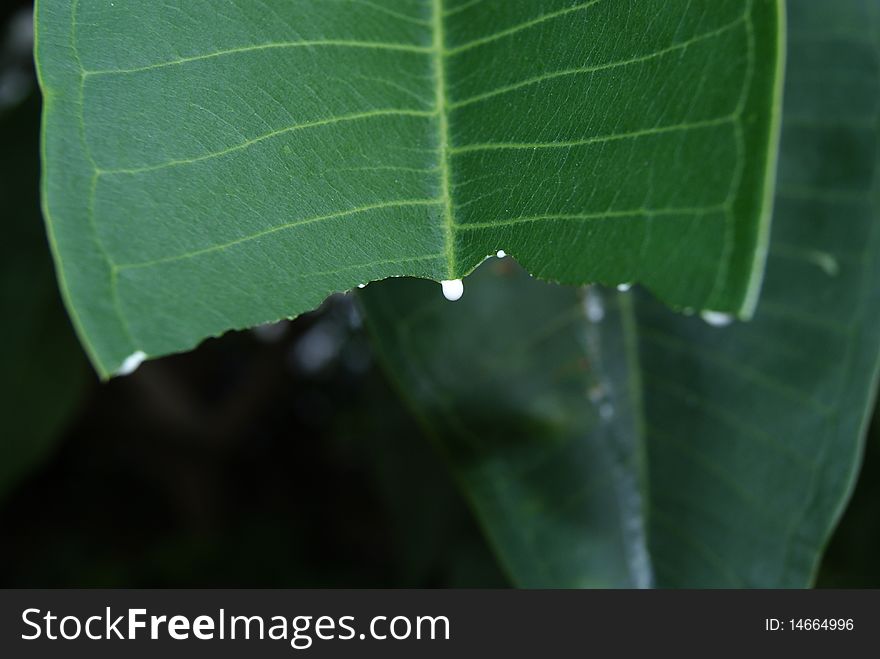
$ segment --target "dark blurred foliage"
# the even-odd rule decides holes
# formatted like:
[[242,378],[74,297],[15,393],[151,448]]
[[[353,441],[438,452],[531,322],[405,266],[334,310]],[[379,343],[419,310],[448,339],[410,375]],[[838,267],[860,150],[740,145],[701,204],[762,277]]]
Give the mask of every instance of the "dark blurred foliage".
[[350,324],[358,319],[350,300],[334,298],[319,313],[271,329],[283,335],[264,338],[246,332],[207,342],[196,352],[145,364],[132,376],[102,385],[93,383],[85,404],[72,422],[57,453],[6,501],[0,517],[0,583],[5,585],[246,586],[435,586],[504,584],[470,516],[446,476],[442,466],[372,367],[360,332]]
[[[506,582],[445,467],[401,405],[374,362],[354,299],[337,295],[316,312],[294,321],[210,340],[194,352],[147,363],[132,376],[101,384],[86,368],[55,289],[37,205],[37,104],[32,69],[7,37],[0,63],[0,115],[2,122],[4,159],[21,158],[15,180],[2,189],[17,191],[16,200],[3,199],[4,264],[2,396],[7,400],[0,441],[27,469],[0,501],[0,587],[126,586],[379,587],[505,586]],[[880,514],[880,433],[873,431],[863,476],[848,511],[832,543],[818,583],[830,586],[880,586]],[[0,30],[24,16],[15,12],[28,3],[4,3]],[[48,438],[37,446],[21,443],[30,432]]]
[[880,427],[877,410],[868,435],[864,461],[855,491],[838,528],[829,545],[822,563],[817,585],[821,587],[852,588],[880,588]]

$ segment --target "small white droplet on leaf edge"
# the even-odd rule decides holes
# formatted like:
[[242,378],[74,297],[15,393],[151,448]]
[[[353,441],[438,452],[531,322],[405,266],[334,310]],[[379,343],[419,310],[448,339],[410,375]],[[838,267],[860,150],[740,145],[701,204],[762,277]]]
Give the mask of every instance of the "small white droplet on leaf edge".
[[708,324],[715,327],[724,327],[730,325],[734,320],[733,315],[715,311],[707,310],[700,313],[701,318]]
[[462,297],[464,290],[463,282],[460,278],[455,280],[445,280],[441,282],[442,291],[445,298],[450,301],[457,301]]
[[123,376],[132,374],[147,358],[147,354],[145,352],[138,350],[127,357],[117,371],[117,375]]

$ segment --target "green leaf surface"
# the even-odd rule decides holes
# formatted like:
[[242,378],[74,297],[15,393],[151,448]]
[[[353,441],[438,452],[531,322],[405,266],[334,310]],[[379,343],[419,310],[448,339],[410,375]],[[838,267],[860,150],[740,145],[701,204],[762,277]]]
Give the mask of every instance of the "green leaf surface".
[[33,97],[14,108],[0,108],[0,133],[3,137],[3,148],[0,154],[0,196],[4,211],[4,237],[0,244],[0,313],[4,321],[0,330],[0,363],[4,372],[0,384],[0,498],[6,495],[30,470],[50,453],[88,384],[87,365],[59,298],[39,211],[39,163],[38,159],[39,103]]
[[641,281],[668,304],[751,314],[762,275],[778,102],[780,17],[776,0],[483,0],[205,0],[183,3],[45,0],[37,4],[37,59],[46,101],[44,125],[45,213],[68,307],[97,369],[106,375],[148,357],[191,348],[205,337],[313,309],[329,293],[398,274],[450,281],[466,275],[487,255],[504,248],[538,277],[568,283]]
[[[778,194],[764,292],[752,322],[727,324],[732,318],[710,314],[705,320],[674,314],[646,294],[591,291],[587,308],[578,314],[579,291],[493,273],[498,263],[488,263],[469,280],[460,308],[450,307],[424,282],[386,282],[367,288],[363,297],[381,354],[408,400],[451,457],[452,465],[503,561],[518,584],[574,587],[592,583],[632,584],[635,571],[624,572],[622,559],[633,546],[618,529],[645,528],[652,583],[666,587],[803,587],[812,583],[822,550],[848,498],[860,460],[866,421],[872,407],[880,349],[880,245],[878,241],[878,100],[880,96],[880,8],[876,2],[790,0],[790,42]],[[613,510],[614,485],[638,483],[640,512]],[[618,453],[619,473],[602,465],[601,451]]]

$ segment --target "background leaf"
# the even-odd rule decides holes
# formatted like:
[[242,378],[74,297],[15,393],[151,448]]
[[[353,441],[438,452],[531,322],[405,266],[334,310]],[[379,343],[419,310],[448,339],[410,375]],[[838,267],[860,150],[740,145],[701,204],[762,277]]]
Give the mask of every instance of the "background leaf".
[[[789,62],[779,184],[765,290],[753,322],[718,326],[673,314],[647,295],[626,293],[592,293],[595,330],[584,317],[578,320],[582,332],[596,332],[602,359],[593,359],[563,387],[548,378],[558,363],[575,364],[585,351],[574,327],[553,334],[553,319],[571,309],[574,292],[561,289],[530,293],[533,282],[490,276],[474,290],[467,313],[447,308],[420,283],[386,282],[369,288],[363,296],[382,352],[405,394],[448,447],[458,447],[464,432],[492,450],[467,454],[450,450],[455,470],[468,474],[491,468],[507,470],[509,491],[525,490],[540,469],[543,494],[555,505],[536,515],[520,506],[476,506],[485,526],[531,530],[532,553],[574,563],[558,567],[553,585],[580,586],[597,568],[602,552],[593,547],[588,558],[560,554],[557,547],[570,545],[572,531],[593,535],[577,539],[583,548],[604,538],[606,507],[557,527],[550,523],[566,517],[565,497],[590,491],[597,505],[605,495],[603,477],[621,477],[593,462],[560,461],[552,470],[535,461],[531,470],[517,472],[517,442],[510,439],[507,421],[535,446],[546,446],[552,434],[541,421],[553,404],[568,414],[565,451],[602,443],[602,427],[594,418],[606,403],[606,423],[619,428],[631,411],[641,409],[614,440],[621,455],[645,451],[646,488],[639,525],[646,527],[655,584],[668,587],[802,587],[811,584],[821,552],[848,498],[860,459],[866,420],[872,406],[880,344],[880,292],[878,288],[877,191],[878,8],[876,3],[791,0]],[[480,346],[480,363],[521,364],[521,371],[481,387],[470,374],[481,365],[464,366],[467,340]],[[553,338],[520,354],[497,336],[531,336],[541,327]],[[486,398],[503,397],[522,417],[488,413],[497,426],[483,418]],[[406,317],[417,312],[431,319],[420,327],[426,338],[401,337]],[[519,543],[494,543],[508,565],[521,559]],[[418,285],[432,310],[412,310],[410,287]],[[570,392],[591,390],[597,379],[608,383],[594,402]],[[463,486],[479,498],[490,484],[464,479]],[[726,325],[731,318],[710,313],[710,323]],[[513,573],[524,586],[533,583],[527,571]],[[448,401],[443,409],[435,401],[440,395]],[[450,433],[448,416],[458,420]],[[474,310],[492,308],[491,317]],[[579,513],[591,511],[584,501]]]
[[[623,345],[603,346],[598,326],[585,321],[606,314],[596,293],[534,281],[509,260],[485,265],[469,278],[468,292],[459,303],[447,304],[428,281],[395,280],[368,287],[362,294],[380,355],[445,455],[502,562],[516,584],[529,587],[628,587],[651,585],[642,516],[643,458],[632,423],[638,412],[626,397],[626,359],[606,361],[609,354],[624,356]],[[631,338],[620,313],[605,321],[615,327],[607,339],[619,344]]]
[[62,0],[38,4],[38,60],[45,97],[45,213],[69,309],[96,367],[102,374],[131,369],[144,357],[188,349],[207,336],[312,309],[331,292],[397,274],[449,280],[468,274],[486,255],[504,248],[539,277],[568,283],[642,281],[669,304],[751,314],[766,248],[768,178],[775,149],[779,28],[776,0],[716,0],[710,4],[676,0],[488,0],[478,3],[444,0],[217,0],[180,6],[132,0],[103,3]]
[[724,328],[707,328],[698,321],[673,317],[651,301],[639,299],[638,313],[651,489],[651,549],[659,584],[673,586],[803,586],[811,583],[825,544],[849,496],[860,461],[866,423],[872,407],[880,344],[880,248],[878,244],[877,129],[880,70],[877,43],[880,16],[876,2],[789,0],[790,39],[781,158],[772,238],[764,291],[753,322]]

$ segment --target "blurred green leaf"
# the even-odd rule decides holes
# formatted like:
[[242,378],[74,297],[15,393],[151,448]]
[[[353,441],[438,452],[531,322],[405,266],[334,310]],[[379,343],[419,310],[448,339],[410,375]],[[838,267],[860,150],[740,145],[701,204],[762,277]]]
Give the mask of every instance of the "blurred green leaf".
[[0,497],[6,494],[29,470],[50,452],[87,384],[88,373],[85,361],[60,301],[39,210],[39,104],[35,97],[14,108],[0,110],[0,132],[3,136],[3,148],[0,154],[0,196],[4,209],[4,237],[0,244],[0,313],[4,320],[0,337],[0,362],[4,371],[0,383]]
[[707,328],[694,319],[676,318],[649,300],[637,305],[651,486],[651,550],[660,585],[803,586],[812,583],[822,551],[848,499],[860,463],[866,424],[872,408],[880,345],[880,245],[878,241],[878,99],[880,95],[880,6],[875,2],[790,0],[788,66],[781,158],[773,230],[764,291],[753,322],[725,328]]
[[[620,312],[602,308],[596,293],[538,282],[508,261],[485,265],[469,278],[466,296],[452,306],[440,298],[435,285],[419,280],[395,280],[368,287],[362,295],[379,353],[446,456],[507,571],[518,585],[532,587],[618,587],[650,585],[642,517],[642,458],[626,388],[626,359],[605,361],[609,355],[625,356],[622,343],[632,338]],[[610,336],[601,338],[598,325],[586,322],[586,314],[606,314]]]
[[751,314],[763,267],[769,192],[779,107],[779,22],[777,0],[714,0],[710,5],[683,0],[370,0],[220,0],[204,3],[44,1],[37,7],[37,56],[45,97],[45,208],[68,308],[100,374],[131,370],[144,357],[189,349],[207,336],[307,311],[332,292],[398,274],[452,281],[469,273],[487,255],[503,247],[541,278],[572,283],[642,281],[668,303]]
[[[866,420],[872,406],[880,346],[880,258],[877,181],[880,7],[874,2],[791,0],[789,60],[778,195],[764,293],[752,322],[727,325],[733,319],[712,313],[703,319],[675,315],[645,294],[592,293],[592,319],[570,315],[576,292],[489,273],[469,279],[462,307],[448,308],[428,283],[394,281],[370,287],[363,296],[382,354],[405,395],[445,447],[501,557],[521,585],[578,586],[612,576],[621,584],[626,576],[608,550],[616,513],[620,529],[646,527],[655,584],[670,587],[802,587],[811,584],[822,550],[848,498],[860,460]],[[631,484],[643,465],[641,515],[608,509],[612,482]],[[607,433],[624,469],[616,473],[589,456],[607,444]],[[573,367],[586,353],[581,336],[593,333],[595,354],[578,373]],[[518,344],[512,337],[543,336],[543,341]]]

